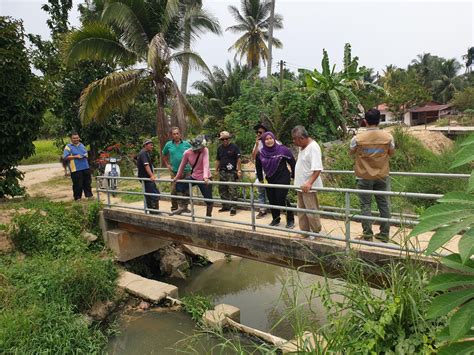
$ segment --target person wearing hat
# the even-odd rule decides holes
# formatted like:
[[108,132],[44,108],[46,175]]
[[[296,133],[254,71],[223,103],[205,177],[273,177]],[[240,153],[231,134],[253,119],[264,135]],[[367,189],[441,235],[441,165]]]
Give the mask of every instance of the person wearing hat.
[[[204,181],[206,184],[197,184],[204,198],[208,199],[212,199],[212,187],[209,183],[211,176],[209,164],[209,152],[207,147],[206,149],[207,141],[204,135],[198,135],[198,136],[190,140],[191,148],[185,151],[177,173],[173,180],[175,183],[182,178],[186,165],[189,164],[192,168],[189,180]],[[189,187],[188,183],[176,183],[176,191],[179,193],[184,193],[188,191]],[[213,201],[206,201],[206,217],[212,217]],[[207,224],[211,222],[211,219],[206,219]]]
[[[170,173],[172,179],[176,176],[185,151],[192,147],[188,141],[182,139],[179,127],[171,127],[171,138],[165,145],[162,152],[163,161]],[[189,200],[183,199],[171,198],[171,211],[174,214],[189,213],[188,206]],[[188,165],[184,169],[185,178],[189,176],[192,168]],[[176,184],[172,184],[171,193],[173,195],[184,195],[176,192]]]
[[150,139],[146,139],[143,144],[143,148],[137,156],[137,160],[138,178],[146,179],[148,180],[141,180],[144,186],[145,193],[155,194],[156,196],[145,195],[145,197],[147,208],[153,211],[147,211],[151,214],[158,214],[159,212],[154,210],[159,210],[159,191],[155,183],[156,178],[154,174],[154,169],[152,161],[150,154],[153,150],[153,143]]
[[[241,153],[239,147],[235,144],[231,142],[231,134],[225,130],[220,133],[219,139],[222,143],[218,148],[216,157],[215,168],[219,175],[219,181],[225,181],[235,182],[242,177],[241,164]],[[231,201],[237,201],[239,193],[237,185],[219,185],[219,193],[222,200]],[[223,212],[230,211],[230,215],[232,216],[236,214],[236,205],[223,203],[222,208],[217,212]]]

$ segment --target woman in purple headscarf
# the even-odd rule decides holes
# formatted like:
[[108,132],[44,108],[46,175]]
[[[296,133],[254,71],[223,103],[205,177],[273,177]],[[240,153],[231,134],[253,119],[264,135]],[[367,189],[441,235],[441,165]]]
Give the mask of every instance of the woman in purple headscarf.
[[[296,162],[290,150],[282,144],[276,144],[275,136],[272,132],[268,131],[263,134],[261,138],[263,145],[256,157],[256,168],[259,181],[264,181],[263,172],[268,183],[273,184],[279,184],[290,185],[290,178],[294,178],[294,171]],[[266,192],[271,205],[280,206],[289,206],[287,199],[288,189],[272,188],[266,188]],[[273,219],[269,226],[277,226],[280,222],[280,209],[271,209]],[[292,211],[287,211],[287,223],[286,228],[294,228],[294,215]],[[287,169],[289,165],[290,170]]]

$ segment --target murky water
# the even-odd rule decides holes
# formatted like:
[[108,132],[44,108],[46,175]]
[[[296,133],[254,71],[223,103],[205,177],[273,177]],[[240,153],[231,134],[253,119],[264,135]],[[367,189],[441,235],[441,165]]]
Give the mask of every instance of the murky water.
[[[230,263],[223,260],[203,268],[197,267],[193,269],[192,276],[186,280],[167,279],[163,281],[179,286],[179,295],[199,294],[211,297],[215,304],[224,303],[233,305],[241,309],[241,323],[268,332],[286,339],[291,339],[294,334],[293,328],[285,315],[292,304],[297,303],[303,304],[304,312],[311,317],[311,322],[316,325],[325,323],[325,311],[317,298],[313,298],[309,305],[307,301],[311,285],[324,281],[321,277],[303,273],[299,273],[283,268],[244,259],[233,259]],[[190,317],[182,312],[150,312],[138,313],[125,317],[121,321],[121,334],[112,340],[109,347],[109,352],[115,354],[175,354],[177,349],[185,347],[185,343],[178,343],[191,335],[195,329],[195,324]],[[219,340],[211,337],[207,337],[200,342],[204,349],[211,349]],[[310,306],[313,312],[307,312]],[[296,288],[291,285],[299,284]]]

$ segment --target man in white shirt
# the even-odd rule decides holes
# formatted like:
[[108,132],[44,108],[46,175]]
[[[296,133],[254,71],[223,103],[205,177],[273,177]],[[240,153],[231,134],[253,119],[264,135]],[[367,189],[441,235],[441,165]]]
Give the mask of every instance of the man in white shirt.
[[[319,145],[310,137],[304,126],[297,126],[292,129],[292,138],[295,145],[299,147],[299,152],[296,164],[295,171],[294,185],[302,189],[297,191],[297,207],[312,210],[319,210],[319,205],[316,191],[310,192],[311,188],[323,187],[320,174],[323,169],[321,151]],[[316,233],[320,232],[322,228],[319,215],[311,213],[298,212],[299,228],[303,231],[308,231]]]

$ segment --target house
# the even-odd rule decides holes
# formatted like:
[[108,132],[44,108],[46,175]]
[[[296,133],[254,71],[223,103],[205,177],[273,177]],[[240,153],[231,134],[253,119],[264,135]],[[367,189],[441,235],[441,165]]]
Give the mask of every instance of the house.
[[393,113],[388,110],[388,106],[384,103],[377,105],[377,110],[379,110],[381,115],[380,118],[380,124],[387,124],[396,123],[397,121]]
[[404,117],[404,123],[408,126],[412,126],[431,123],[442,117],[452,114],[453,110],[451,104],[440,104],[433,101],[429,102],[422,106],[417,106],[410,109],[405,112]]
[[[409,109],[404,113],[403,123],[408,126],[412,126],[430,123],[440,118],[453,113],[452,104],[440,104],[437,102],[432,101],[420,106],[416,106]],[[377,105],[377,108],[380,112],[381,115],[380,124],[387,124],[396,123],[400,122],[396,118],[393,113],[388,110],[388,106],[384,103]]]

